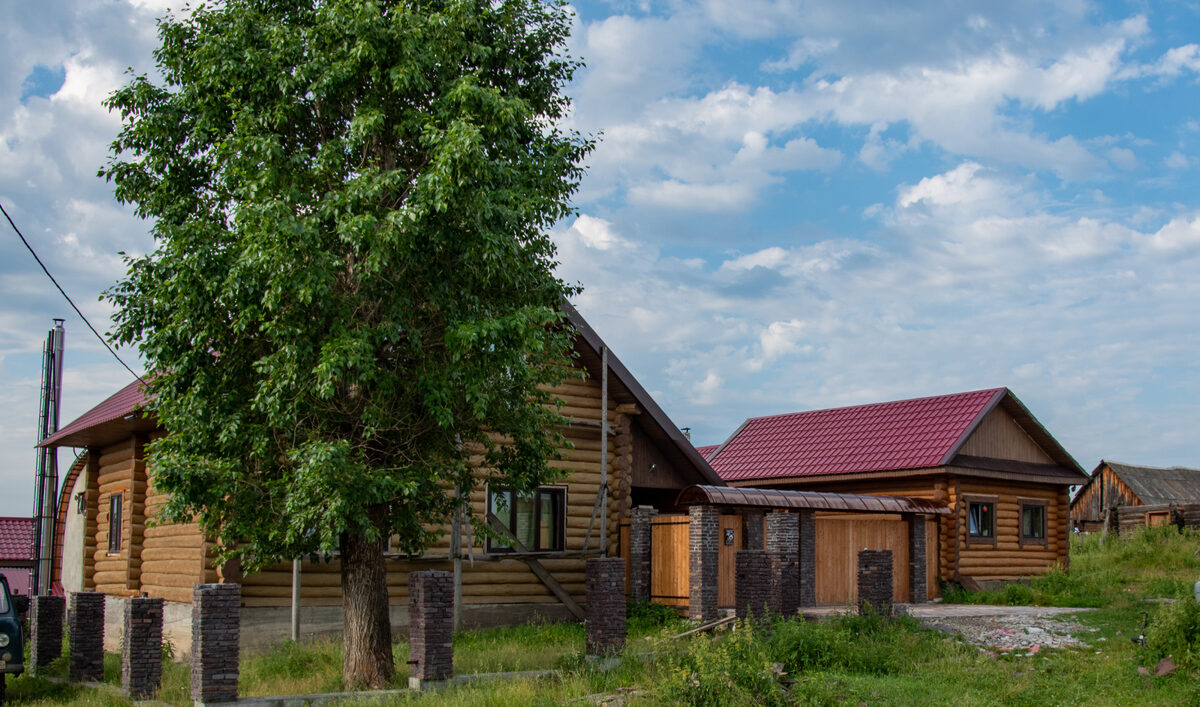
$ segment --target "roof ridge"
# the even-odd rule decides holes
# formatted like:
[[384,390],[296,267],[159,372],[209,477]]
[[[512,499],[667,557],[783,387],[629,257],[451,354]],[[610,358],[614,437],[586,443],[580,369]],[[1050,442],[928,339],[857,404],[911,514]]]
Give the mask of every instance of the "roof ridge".
[[746,422],[822,412],[884,406],[885,405],[939,399],[983,393],[989,393],[993,394],[1008,389],[1004,386],[942,394],[892,400],[869,403],[862,403],[851,405],[812,409],[752,417],[746,418]]

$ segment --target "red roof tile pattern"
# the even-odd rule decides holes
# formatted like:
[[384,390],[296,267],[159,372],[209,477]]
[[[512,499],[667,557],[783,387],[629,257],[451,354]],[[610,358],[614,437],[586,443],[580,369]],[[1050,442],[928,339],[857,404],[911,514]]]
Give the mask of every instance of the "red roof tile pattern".
[[27,562],[33,559],[34,531],[34,519],[27,517],[0,517],[0,564],[9,561]]
[[717,444],[711,445],[697,446],[696,449],[702,458],[707,460],[710,455],[718,449],[722,445]]
[[855,473],[932,467],[944,464],[986,412],[991,410],[1007,393],[1006,387],[940,396],[795,413],[749,419],[709,462],[724,481]]
[[135,380],[66,426],[44,440],[39,446],[51,446],[58,441],[95,426],[121,419],[137,410],[145,404],[145,397],[141,389],[143,383],[139,380]]

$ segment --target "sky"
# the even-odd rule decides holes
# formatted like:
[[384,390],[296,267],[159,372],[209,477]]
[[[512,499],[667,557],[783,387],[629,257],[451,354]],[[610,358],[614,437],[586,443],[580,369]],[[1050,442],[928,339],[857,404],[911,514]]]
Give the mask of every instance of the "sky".
[[[1200,9],[1195,2],[897,2],[729,0],[631,2],[578,1],[570,51],[587,63],[567,89],[575,104],[566,126],[598,139],[575,201],[577,214],[554,227],[562,277],[584,287],[576,306],[677,424],[690,427],[696,444],[720,443],[745,417],[1008,386],[1086,470],[1103,458],[1138,464],[1200,466],[1200,91]],[[0,200],[60,282],[101,331],[108,331],[111,306],[98,297],[125,272],[121,254],[151,251],[148,226],[113,200],[111,186],[95,176],[121,123],[100,102],[134,72],[152,74],[157,18],[170,4],[151,0],[59,0],[0,4]],[[30,513],[42,343],[54,317],[66,318],[67,342],[63,425],[132,380],[73,313],[11,231],[0,221],[0,516]],[[136,350],[121,349],[121,356],[140,371]]]

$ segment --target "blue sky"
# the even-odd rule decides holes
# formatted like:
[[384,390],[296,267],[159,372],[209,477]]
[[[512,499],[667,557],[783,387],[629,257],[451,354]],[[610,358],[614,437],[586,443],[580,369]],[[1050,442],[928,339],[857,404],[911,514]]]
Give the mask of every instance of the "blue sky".
[[[577,306],[678,424],[692,427],[697,443],[719,442],[748,416],[1008,385],[1086,469],[1103,457],[1141,464],[1200,466],[1200,280],[1200,205],[1196,196],[1200,149],[1200,11],[1194,3],[773,2],[766,0],[708,0],[704,2],[581,2],[570,49],[588,63],[569,90],[576,103],[568,125],[600,139],[576,202],[579,215],[555,227],[563,276],[586,287]],[[123,272],[118,252],[150,249],[146,226],[112,201],[110,188],[94,176],[120,124],[98,104],[130,67],[149,72],[158,2],[63,2],[0,9],[0,198],[90,318],[103,325],[111,311],[97,296]],[[53,316],[68,318],[66,422],[127,382],[128,374],[88,335],[10,233],[0,243],[0,484],[0,515],[29,512],[40,344]]]

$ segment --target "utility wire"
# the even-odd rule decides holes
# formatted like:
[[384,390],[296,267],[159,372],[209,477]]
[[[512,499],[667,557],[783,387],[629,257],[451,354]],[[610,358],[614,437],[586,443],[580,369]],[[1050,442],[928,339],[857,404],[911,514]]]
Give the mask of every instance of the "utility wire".
[[144,379],[140,376],[127,364],[121,358],[108,342],[91,323],[50,272],[8,213],[0,202],[0,209],[14,231],[39,265],[43,271],[74,310],[97,338],[120,364],[138,380],[145,384]]

